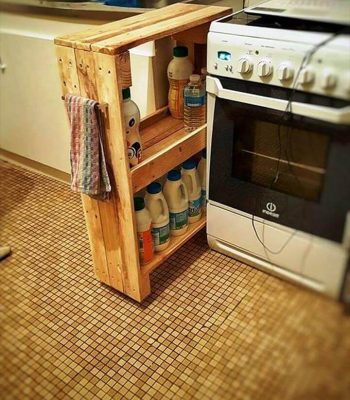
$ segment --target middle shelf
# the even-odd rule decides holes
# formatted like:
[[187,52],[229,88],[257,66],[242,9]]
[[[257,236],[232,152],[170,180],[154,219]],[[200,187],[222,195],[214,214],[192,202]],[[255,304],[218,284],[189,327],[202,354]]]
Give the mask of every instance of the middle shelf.
[[179,120],[172,117],[166,107],[165,107],[141,121],[140,128],[140,133],[143,145],[143,161],[130,170],[132,183],[133,194],[139,191],[155,180],[159,178],[178,165],[195,154],[201,151],[206,145],[206,124],[190,133],[185,132],[183,120]]

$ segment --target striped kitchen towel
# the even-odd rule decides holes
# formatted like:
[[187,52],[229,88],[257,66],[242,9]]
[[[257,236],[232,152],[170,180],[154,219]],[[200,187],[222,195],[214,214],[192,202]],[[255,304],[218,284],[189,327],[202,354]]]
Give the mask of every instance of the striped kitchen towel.
[[70,151],[71,171],[71,188],[74,192],[78,192],[102,199],[108,198],[111,191],[111,187],[106,165],[103,148],[102,135],[102,121],[98,102],[87,98],[67,94],[65,97],[65,102],[70,122],[71,130],[71,147]]

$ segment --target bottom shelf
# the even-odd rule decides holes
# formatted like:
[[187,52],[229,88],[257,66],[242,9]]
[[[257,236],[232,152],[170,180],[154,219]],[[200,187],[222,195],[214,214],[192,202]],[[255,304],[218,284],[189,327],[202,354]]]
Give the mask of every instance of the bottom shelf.
[[181,236],[170,236],[170,243],[168,248],[161,252],[155,254],[151,262],[141,267],[142,274],[149,274],[165,261],[168,258],[186,242],[191,238],[205,226],[206,222],[206,216],[203,216],[200,220],[192,224],[190,224],[185,234]]

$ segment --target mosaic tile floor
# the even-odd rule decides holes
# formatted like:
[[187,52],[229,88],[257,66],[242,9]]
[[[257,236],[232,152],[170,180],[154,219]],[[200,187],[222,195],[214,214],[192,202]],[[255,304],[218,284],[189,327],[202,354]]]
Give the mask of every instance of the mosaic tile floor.
[[13,255],[0,262],[1,329],[0,390],[2,399],[205,399],[269,400],[278,399],[350,399],[350,318],[345,317],[339,304],[268,275],[207,249],[205,234],[201,232],[152,275],[153,294],[141,306],[96,281],[93,276],[89,247],[79,196],[72,194],[66,185],[46,177],[0,162],[0,225],[0,243],[9,243],[13,249]]

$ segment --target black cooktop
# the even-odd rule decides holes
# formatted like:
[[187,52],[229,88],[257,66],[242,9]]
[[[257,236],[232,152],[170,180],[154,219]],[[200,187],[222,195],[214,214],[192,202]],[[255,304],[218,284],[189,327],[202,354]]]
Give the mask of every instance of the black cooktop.
[[241,11],[219,21],[225,23],[267,28],[291,30],[330,33],[340,33],[350,34],[350,28],[339,24],[328,23],[313,21],[308,21],[299,19],[271,16],[262,16],[250,14],[243,11]]

